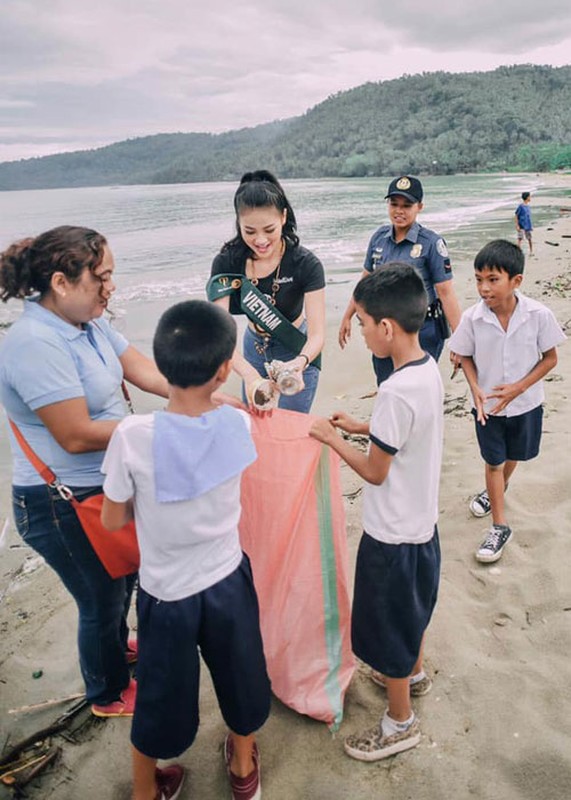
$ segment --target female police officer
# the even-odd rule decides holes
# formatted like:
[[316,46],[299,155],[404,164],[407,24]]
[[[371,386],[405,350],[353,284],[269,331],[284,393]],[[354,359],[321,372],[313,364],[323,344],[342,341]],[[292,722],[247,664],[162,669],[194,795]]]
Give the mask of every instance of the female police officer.
[[[409,176],[401,176],[391,181],[386,195],[390,224],[383,225],[374,233],[369,243],[364,264],[363,277],[386,263],[397,261],[409,263],[416,267],[423,279],[430,304],[426,321],[420,332],[420,341],[422,348],[437,360],[441,355],[447,332],[447,322],[454,331],[460,320],[461,310],[453,285],[450,261],[445,241],[436,233],[417,223],[417,216],[422,209],[423,189],[419,179]],[[342,320],[339,332],[339,345],[344,348],[351,334],[351,319],[355,312],[355,305],[351,299]],[[391,358],[381,359],[373,356],[373,363],[378,385],[394,371]]]

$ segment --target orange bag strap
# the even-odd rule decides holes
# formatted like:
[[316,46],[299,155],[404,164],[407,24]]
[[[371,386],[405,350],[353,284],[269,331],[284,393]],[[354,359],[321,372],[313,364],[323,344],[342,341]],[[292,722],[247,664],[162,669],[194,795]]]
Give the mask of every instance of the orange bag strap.
[[13,433],[21,449],[45,482],[51,486],[55,485],[57,481],[57,477],[53,471],[44,463],[30,446],[21,432],[14,422],[10,419],[8,419],[10,425]]
[[122,393],[129,411],[133,415],[135,412],[133,403],[125,381],[122,381],[121,386]]
[[61,483],[53,471],[40,458],[31,447],[15,423],[9,417],[8,420],[12,431],[19,445],[26,456],[48,486],[55,488],[63,499],[70,501],[73,499],[73,494],[69,488]]

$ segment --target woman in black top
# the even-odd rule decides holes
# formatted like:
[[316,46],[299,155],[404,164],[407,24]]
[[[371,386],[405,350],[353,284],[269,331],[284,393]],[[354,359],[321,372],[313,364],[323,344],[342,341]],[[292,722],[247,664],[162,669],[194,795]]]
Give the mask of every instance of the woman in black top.
[[[296,230],[295,215],[280,184],[270,172],[261,170],[243,175],[234,198],[237,235],[224,245],[213,261],[211,276],[225,274],[246,276],[265,298],[269,308],[274,307],[296,328],[307,336],[303,346],[289,347],[276,335],[261,331],[250,318],[244,336],[243,355],[237,350],[234,356],[234,369],[243,379],[248,402],[252,403],[252,387],[266,374],[264,364],[273,360],[285,361],[289,369],[303,375],[304,389],[296,395],[280,396],[279,407],[309,413],[317,388],[319,369],[313,363],[323,349],[325,325],[325,283],[323,266],[315,255],[300,245]],[[237,293],[215,300],[234,314],[245,313]]]

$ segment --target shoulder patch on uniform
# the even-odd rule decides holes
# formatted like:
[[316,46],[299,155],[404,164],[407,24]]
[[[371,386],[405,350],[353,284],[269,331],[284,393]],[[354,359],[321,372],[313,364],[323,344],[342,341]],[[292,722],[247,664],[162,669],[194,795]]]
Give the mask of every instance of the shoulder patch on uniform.
[[447,247],[443,239],[439,238],[436,243],[436,249],[439,254],[444,258],[448,258],[448,252]]

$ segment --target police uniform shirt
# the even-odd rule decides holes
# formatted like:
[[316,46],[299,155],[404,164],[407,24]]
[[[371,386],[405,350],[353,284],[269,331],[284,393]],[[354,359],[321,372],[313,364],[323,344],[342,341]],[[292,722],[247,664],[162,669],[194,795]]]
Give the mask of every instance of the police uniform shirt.
[[448,251],[444,239],[433,231],[422,226],[415,221],[402,241],[397,243],[393,237],[393,225],[383,225],[374,233],[369,243],[363,269],[372,272],[387,262],[396,261],[408,263],[414,266],[422,276],[430,304],[437,298],[434,285],[449,280],[453,277]]

